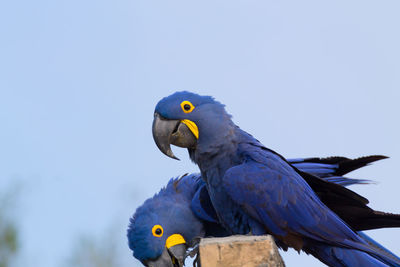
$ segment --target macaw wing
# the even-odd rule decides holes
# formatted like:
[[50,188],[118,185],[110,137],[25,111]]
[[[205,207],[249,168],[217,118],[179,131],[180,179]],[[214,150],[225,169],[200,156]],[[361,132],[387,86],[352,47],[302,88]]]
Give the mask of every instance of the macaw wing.
[[[353,184],[360,184],[367,180],[353,179],[342,177],[330,176],[320,179],[312,175],[303,172],[303,169],[298,168],[300,174],[307,182],[322,201],[326,205],[353,229],[358,231],[363,230],[390,227],[400,227],[400,215],[387,213],[373,210],[367,206],[368,200],[347,189],[341,187]],[[191,203],[192,209],[196,216],[201,220],[215,223],[219,221],[212,205],[205,183],[199,178],[200,187],[194,196]],[[348,170],[357,166],[361,167],[371,162],[385,158],[384,156],[369,156],[356,159],[349,159],[342,157],[316,158],[296,159],[291,159],[292,162],[306,162],[318,169],[324,164],[340,166]],[[304,168],[304,165],[299,166]]]
[[[332,176],[342,172],[344,174],[350,171],[367,165],[375,161],[386,158],[385,156],[368,156],[355,159],[350,159],[343,157],[333,157],[321,158],[315,157],[290,159],[286,160],[293,166],[303,172],[308,172],[317,176],[325,180],[339,185],[346,186],[357,184],[366,184],[372,182],[369,180],[348,178],[340,176]],[[212,205],[205,183],[204,182],[194,196],[191,203],[192,209],[196,216],[202,220],[210,222],[217,223],[218,219],[215,211]]]
[[[284,166],[284,163],[275,162],[267,165],[251,161],[242,164],[229,169],[225,174],[223,178],[224,188],[228,193],[234,202],[248,210],[248,214],[261,223],[273,234],[281,236],[285,236],[291,233],[321,241],[330,240],[334,240],[339,236],[343,235],[337,231],[347,233],[343,237],[347,239],[354,239],[355,237],[351,230],[335,215],[322,203],[312,190],[300,176],[295,172]],[[280,164],[285,168],[278,168]]]
[[[191,207],[196,216],[200,219],[209,222],[218,223],[218,219],[216,213],[209,196],[207,188],[204,182],[197,191],[193,197],[191,203]],[[329,177],[322,178],[327,181],[344,186],[355,184],[367,183],[368,180],[357,179],[353,179],[339,176],[333,176]]]
[[330,245],[360,250],[378,258],[389,258],[375,249],[370,247],[359,237],[335,214],[322,203],[317,196],[297,172],[283,161],[273,155],[266,164],[258,163],[250,160],[242,164],[229,169],[223,177],[223,184],[224,188],[233,201],[242,208],[245,213],[264,226],[267,231],[288,245],[298,250],[302,248],[304,239],[321,242]]

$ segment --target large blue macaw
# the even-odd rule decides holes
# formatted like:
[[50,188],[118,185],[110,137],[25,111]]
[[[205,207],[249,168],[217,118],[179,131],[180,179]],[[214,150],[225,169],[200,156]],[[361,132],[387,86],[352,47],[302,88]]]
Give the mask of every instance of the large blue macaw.
[[350,190],[307,173],[303,172],[292,166],[279,154],[267,148],[252,136],[235,125],[223,105],[209,96],[202,96],[185,91],[175,93],[159,101],[155,109],[153,125],[153,137],[160,150],[169,157],[176,158],[172,152],[170,144],[188,148],[190,157],[199,167],[213,206],[217,214],[219,223],[232,234],[273,234],[278,246],[286,250],[291,247],[298,251],[302,250],[313,255],[326,264],[334,266],[334,258],[341,258],[350,253],[359,266],[400,266],[400,261],[389,257],[361,238],[349,226],[354,213],[367,211],[368,200]]
[[[134,256],[147,266],[165,266],[182,265],[187,247],[193,247],[199,238],[209,236],[220,237],[229,235],[227,231],[219,225],[215,211],[212,206],[204,182],[199,174],[190,174],[169,181],[166,187],[139,207],[130,221],[127,234],[130,248],[133,250]],[[306,170],[314,174],[341,185],[361,184],[370,182],[368,180],[347,178],[339,176],[357,168],[362,167],[374,161],[384,158],[383,156],[371,156],[352,160],[341,157],[334,157],[322,159],[317,158],[301,159],[288,159],[293,165],[302,170]],[[397,257],[360,231],[358,234],[365,240],[391,257]],[[400,226],[400,216],[397,216],[397,226]],[[161,229],[160,234],[156,234],[157,228]],[[342,261],[336,266],[343,266]],[[350,263],[354,260],[350,256]],[[360,225],[354,225],[357,229]]]

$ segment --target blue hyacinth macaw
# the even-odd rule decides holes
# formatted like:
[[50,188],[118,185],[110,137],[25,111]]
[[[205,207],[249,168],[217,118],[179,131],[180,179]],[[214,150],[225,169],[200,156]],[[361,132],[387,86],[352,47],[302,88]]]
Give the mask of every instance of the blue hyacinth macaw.
[[133,252],[133,256],[140,261],[146,266],[153,267],[157,267],[182,266],[187,247],[192,245],[195,238],[205,236],[205,230],[204,225],[200,219],[195,216],[191,209],[190,204],[195,193],[201,187],[202,183],[198,175],[192,175],[182,179],[171,179],[165,188],[153,197],[145,201],[143,205],[138,208],[130,221],[127,233],[129,247]]
[[[199,174],[190,174],[169,181],[166,187],[153,197],[145,201],[143,205],[138,208],[130,222],[127,233],[129,245],[137,259],[147,266],[165,266],[182,265],[186,248],[194,245],[200,237],[205,237],[209,236],[220,237],[229,235],[227,231],[218,224],[216,215],[209,198],[204,182]],[[340,157],[321,159],[317,158],[288,160],[300,169],[307,170],[325,179],[337,178],[334,182],[341,185],[361,184],[370,182],[366,180],[345,178],[337,175],[365,166],[371,162],[385,157],[379,156],[372,156],[351,160]],[[389,256],[395,257],[392,253],[359,231],[360,236]],[[158,226],[167,236],[156,236],[153,228]],[[174,245],[181,249],[174,248],[168,241],[171,236],[181,241]],[[400,217],[398,217],[398,226],[400,226]],[[329,159],[330,163],[326,164]],[[172,252],[167,253],[170,249]]]
[[209,96],[202,96],[188,92],[177,92],[159,101],[155,109],[153,125],[153,137],[160,150],[171,158],[175,158],[169,144],[187,148],[192,161],[198,165],[220,224],[232,234],[273,234],[278,246],[286,250],[290,247],[298,251],[302,250],[313,255],[326,264],[334,266],[335,259],[350,256],[363,266],[400,266],[400,261],[387,256],[364,240],[349,227],[352,214],[365,209],[368,200],[345,188],[323,180],[313,175],[303,172],[292,166],[279,154],[267,148],[252,136],[235,125],[223,105]]

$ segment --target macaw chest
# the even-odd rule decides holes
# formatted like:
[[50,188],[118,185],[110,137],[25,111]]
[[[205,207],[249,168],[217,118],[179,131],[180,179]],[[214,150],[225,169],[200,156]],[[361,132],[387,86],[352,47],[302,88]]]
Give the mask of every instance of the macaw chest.
[[243,213],[242,209],[234,202],[224,189],[223,187],[219,186],[215,187],[211,186],[208,186],[208,189],[211,201],[218,217],[219,222],[223,225],[223,227],[233,234],[248,234],[251,230],[250,226],[250,222],[251,218],[247,214]]
[[203,161],[198,162],[200,168],[202,172],[202,177],[206,183],[212,204],[214,207],[220,223],[232,234],[248,234],[251,230],[252,220],[234,200],[230,196],[227,191],[223,182],[223,178],[226,172],[231,168],[242,163],[242,161],[239,157],[230,155],[224,157],[220,156],[210,159],[203,157]]

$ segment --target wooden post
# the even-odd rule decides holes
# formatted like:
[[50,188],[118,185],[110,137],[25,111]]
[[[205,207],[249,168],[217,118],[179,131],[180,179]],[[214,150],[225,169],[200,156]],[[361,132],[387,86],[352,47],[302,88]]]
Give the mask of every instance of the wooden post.
[[271,236],[243,236],[238,235],[222,238],[206,238],[201,240],[199,248],[200,262],[202,267],[285,267],[284,263],[279,253],[275,243]]

